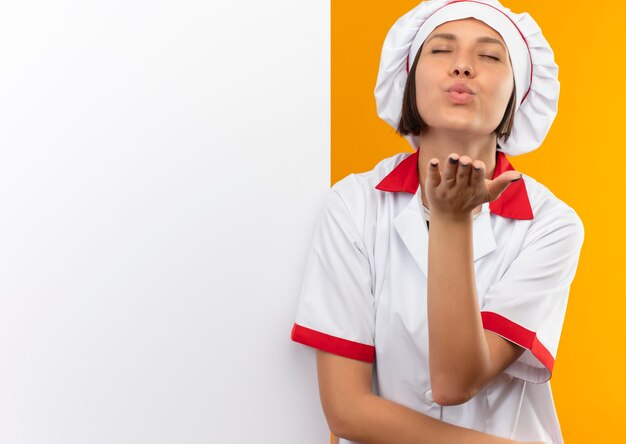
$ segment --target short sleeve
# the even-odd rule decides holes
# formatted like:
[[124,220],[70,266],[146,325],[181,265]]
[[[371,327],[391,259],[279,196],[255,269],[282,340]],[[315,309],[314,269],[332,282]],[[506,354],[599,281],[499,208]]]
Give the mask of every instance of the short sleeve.
[[373,362],[375,354],[374,341],[374,303],[370,265],[363,239],[341,195],[334,189],[330,189],[326,197],[321,217],[318,222],[307,259],[295,322],[291,334],[291,339],[296,342],[338,355],[367,362]]
[[576,213],[568,207],[568,211],[553,212],[529,230],[526,241],[517,256],[509,266],[500,280],[490,287],[484,295],[481,313],[484,328],[526,349],[522,356],[504,371],[510,375],[534,383],[543,383],[550,380],[564,320],[570,287],[575,275],[584,236],[583,225]]

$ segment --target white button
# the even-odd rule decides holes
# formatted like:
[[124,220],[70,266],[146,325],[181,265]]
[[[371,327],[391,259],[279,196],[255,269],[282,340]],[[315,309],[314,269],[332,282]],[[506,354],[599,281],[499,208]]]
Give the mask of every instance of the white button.
[[427,402],[433,403],[433,401],[432,390],[427,390],[424,394],[424,396]]

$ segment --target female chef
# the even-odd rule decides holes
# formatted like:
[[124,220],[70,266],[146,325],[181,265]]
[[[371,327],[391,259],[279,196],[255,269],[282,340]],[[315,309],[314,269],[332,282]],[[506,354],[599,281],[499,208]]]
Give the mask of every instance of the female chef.
[[549,385],[570,287],[574,277],[583,240],[584,229],[577,213],[534,179],[515,170],[505,154],[516,155],[532,151],[542,143],[556,115],[559,87],[553,53],[534,20],[527,14],[515,14],[495,0],[426,0],[394,23],[384,43],[375,93],[379,115],[406,137],[416,151],[396,155],[380,162],[371,172],[349,175],[330,189],[309,253],[292,340],[317,349],[318,379],[323,410],[332,432],[344,443],[498,443],[527,442],[562,443],[562,438]]

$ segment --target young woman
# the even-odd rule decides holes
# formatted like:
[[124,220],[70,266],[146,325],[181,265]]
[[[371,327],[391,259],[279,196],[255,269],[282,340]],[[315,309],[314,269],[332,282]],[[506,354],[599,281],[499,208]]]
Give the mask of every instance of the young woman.
[[553,53],[529,14],[514,14],[496,1],[435,0],[423,2],[396,22],[386,38],[375,92],[379,115],[405,136],[416,150],[383,160],[370,172],[350,175],[332,186],[310,250],[292,340],[316,348],[321,404],[332,432],[344,443],[460,443],[563,442],[549,385],[572,279],[576,270],[584,233],[578,214],[535,180],[516,171],[505,156],[529,152],[541,145],[556,114],[559,86]]

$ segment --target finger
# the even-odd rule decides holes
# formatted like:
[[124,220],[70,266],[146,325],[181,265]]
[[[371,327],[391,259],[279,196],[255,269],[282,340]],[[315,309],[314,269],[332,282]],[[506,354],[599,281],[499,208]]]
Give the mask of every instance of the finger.
[[435,158],[431,158],[429,162],[427,172],[426,183],[433,187],[437,187],[441,182],[441,176],[439,168],[439,159]]
[[471,175],[471,165],[472,159],[468,156],[464,155],[459,158],[458,168],[457,168],[456,183],[465,184],[469,184],[470,179]]
[[511,183],[515,182],[522,178],[521,172],[513,171],[508,171],[503,173],[499,176],[490,182],[488,188],[489,200],[491,201],[497,199]]
[[448,157],[443,168],[442,177],[442,181],[449,187],[454,186],[456,179],[457,166],[459,161],[459,155],[455,153],[451,153]]
[[485,178],[485,174],[486,168],[485,163],[479,160],[472,161],[471,171],[472,170],[470,181],[470,187],[479,187],[483,182]]

